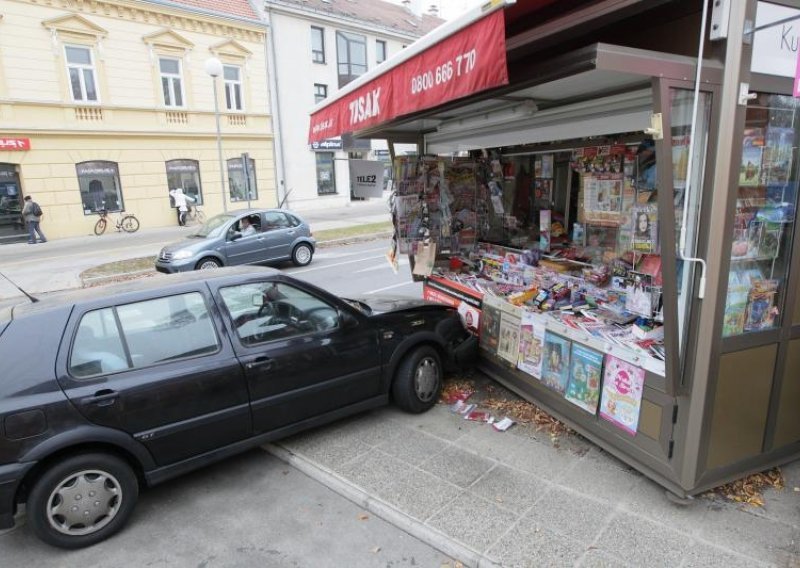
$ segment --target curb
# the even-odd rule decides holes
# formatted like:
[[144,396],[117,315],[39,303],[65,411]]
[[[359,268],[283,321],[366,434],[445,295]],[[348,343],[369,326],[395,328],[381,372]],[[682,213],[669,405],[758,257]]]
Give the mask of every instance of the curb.
[[310,461],[303,457],[275,444],[263,444],[261,448],[282,461],[292,466],[336,493],[421,541],[449,556],[474,568],[501,568],[500,564],[484,555],[460,543],[438,531],[413,518],[378,498],[371,495],[355,485],[341,478],[333,472]]
[[[382,231],[384,232],[373,233],[317,242],[316,248],[325,248],[340,245],[374,240],[382,238],[388,238],[392,236],[392,231]],[[108,282],[113,282],[121,278],[133,277],[152,273],[152,270],[141,270],[133,272],[123,272],[111,275],[88,277],[79,276],[81,287],[84,288],[91,284],[102,284]],[[137,260],[135,258],[125,260]]]

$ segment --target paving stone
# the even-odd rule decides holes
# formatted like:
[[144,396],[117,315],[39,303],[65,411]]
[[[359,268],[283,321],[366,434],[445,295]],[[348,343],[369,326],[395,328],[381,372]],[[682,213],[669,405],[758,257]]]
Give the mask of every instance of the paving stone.
[[532,531],[545,528],[554,532],[564,535],[577,542],[581,542],[587,546],[591,544],[604,528],[614,513],[614,507],[607,503],[598,501],[577,493],[555,487],[539,500],[524,517],[521,523],[530,525]]
[[486,473],[475,483],[468,490],[491,502],[495,502],[500,506],[521,514],[528,510],[550,487],[548,483],[532,475],[502,465],[498,465]]
[[465,489],[486,472],[494,466],[495,462],[459,448],[451,446],[420,464],[420,469],[427,471],[443,479]]
[[630,515],[618,515],[609,524],[594,544],[597,549],[615,556],[623,558],[635,566],[645,566],[649,568],[664,567],[676,567],[680,565],[685,550],[690,537],[673,530],[662,524],[658,524],[641,517]]
[[395,433],[377,447],[383,451],[413,465],[417,465],[448,448],[450,444],[441,439],[427,433],[402,427],[395,427]]
[[517,525],[500,539],[487,553],[489,557],[499,562],[503,567],[516,568],[548,568],[573,567],[586,550],[585,546],[566,537],[555,533],[545,528],[534,529],[529,525]]
[[628,512],[643,516],[657,522],[663,523],[672,528],[688,534],[698,534],[702,526],[710,504],[706,498],[696,498],[686,505],[678,505],[669,500],[666,496],[664,488],[648,478],[643,477],[630,493],[626,495],[621,504],[622,509]]
[[742,507],[714,502],[711,506],[701,529],[701,538],[714,545],[734,551],[761,561],[779,565],[786,565],[792,561],[800,565],[800,547],[798,543],[798,529],[790,525],[772,520],[752,513]]
[[447,504],[455,499],[463,490],[433,475],[415,468],[411,468],[388,482],[377,490],[376,495],[402,512],[421,521],[425,521]]
[[337,432],[342,435],[355,436],[364,443],[375,447],[403,435],[403,428],[387,414],[377,410],[329,425],[325,428],[333,432]]
[[576,565],[582,568],[633,568],[633,566],[622,559],[602,551],[592,548],[586,552]]
[[408,466],[403,462],[376,449],[372,449],[371,451],[343,464],[338,465],[333,468],[339,475],[355,485],[371,493],[376,491],[383,485],[391,481],[406,470]]
[[753,558],[743,556],[702,543],[697,543],[688,549],[681,565],[681,568],[766,568],[771,564],[765,564]]
[[598,448],[589,452],[581,458],[577,466],[573,467],[558,483],[580,493],[616,504],[626,498],[642,480],[642,476]]
[[483,553],[508,530],[517,521],[518,516],[494,504],[470,494],[463,493],[451,503],[447,505],[431,518],[428,524],[476,551]]
[[484,423],[480,423],[464,420],[461,416],[451,413],[447,405],[437,405],[427,412],[419,414],[400,413],[393,416],[404,426],[430,434],[449,442],[454,442],[475,429],[491,428]]
[[765,489],[762,494],[764,502],[763,507],[755,507],[751,508],[750,512],[756,515],[766,517],[782,523],[792,525],[796,528],[800,528],[800,491],[794,492],[794,485],[789,485],[787,482],[783,490],[779,490],[772,488]]
[[289,450],[294,453],[328,468],[332,468],[354,459],[370,451],[372,448],[351,434],[334,431],[317,430],[277,442],[277,444]]

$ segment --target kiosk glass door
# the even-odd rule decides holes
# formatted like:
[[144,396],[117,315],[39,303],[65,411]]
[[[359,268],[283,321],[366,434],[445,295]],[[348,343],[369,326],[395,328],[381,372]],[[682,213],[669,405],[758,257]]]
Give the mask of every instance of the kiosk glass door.
[[0,244],[7,242],[16,242],[26,237],[25,225],[21,217],[22,201],[21,188],[16,164],[0,164]]

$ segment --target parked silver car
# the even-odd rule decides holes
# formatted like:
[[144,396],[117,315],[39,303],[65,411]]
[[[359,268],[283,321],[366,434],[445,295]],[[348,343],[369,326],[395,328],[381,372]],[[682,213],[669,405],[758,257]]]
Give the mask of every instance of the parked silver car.
[[277,209],[245,209],[230,212],[212,217],[181,241],[165,246],[159,254],[154,267],[161,272],[170,273],[245,264],[269,263],[290,260],[299,267],[311,263],[316,244],[309,225],[296,214],[287,210]]

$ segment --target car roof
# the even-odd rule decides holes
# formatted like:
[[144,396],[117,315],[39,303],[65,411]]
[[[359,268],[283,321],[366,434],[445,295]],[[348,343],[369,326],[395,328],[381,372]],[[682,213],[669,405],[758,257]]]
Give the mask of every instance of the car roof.
[[137,279],[115,284],[75,290],[43,298],[35,303],[16,304],[12,309],[14,318],[51,309],[61,308],[88,300],[93,301],[120,295],[139,292],[146,292],[161,289],[167,290],[188,283],[200,281],[232,280],[250,276],[257,277],[271,276],[282,274],[280,270],[272,268],[257,266],[237,266],[235,267],[224,267],[212,270],[202,270],[172,274],[164,274],[156,273],[153,277]]
[[247,214],[251,214],[267,212],[278,212],[287,213],[302,219],[302,216],[298,214],[293,211],[287,209],[277,208],[245,208],[243,209],[231,210],[224,214],[231,216],[237,216]]

